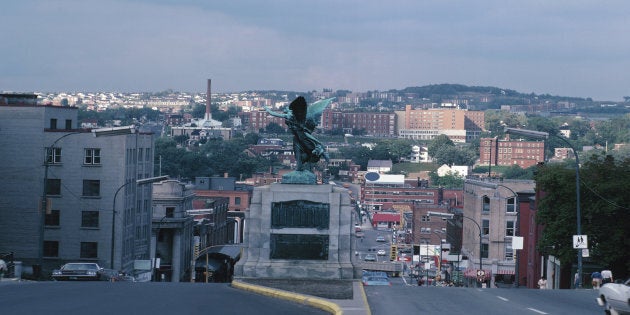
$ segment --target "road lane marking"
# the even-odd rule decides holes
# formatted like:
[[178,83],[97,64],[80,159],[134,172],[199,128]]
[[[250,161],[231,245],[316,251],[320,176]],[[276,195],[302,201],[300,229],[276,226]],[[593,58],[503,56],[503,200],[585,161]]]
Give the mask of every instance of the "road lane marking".
[[532,308],[527,308],[530,310],[537,313],[542,314],[548,314],[548,313]]
[[499,296],[496,297],[502,300],[507,302],[508,300],[509,302],[509,299]]

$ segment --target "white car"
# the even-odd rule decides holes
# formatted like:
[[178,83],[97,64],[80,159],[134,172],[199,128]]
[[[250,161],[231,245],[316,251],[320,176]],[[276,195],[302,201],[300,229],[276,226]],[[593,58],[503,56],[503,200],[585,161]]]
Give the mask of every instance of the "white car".
[[600,306],[603,306],[606,314],[616,315],[621,314],[630,314],[630,278],[623,283],[607,283],[600,287],[597,301]]
[[386,255],[386,251],[384,249],[380,249],[377,251],[377,255],[381,256],[385,256]]

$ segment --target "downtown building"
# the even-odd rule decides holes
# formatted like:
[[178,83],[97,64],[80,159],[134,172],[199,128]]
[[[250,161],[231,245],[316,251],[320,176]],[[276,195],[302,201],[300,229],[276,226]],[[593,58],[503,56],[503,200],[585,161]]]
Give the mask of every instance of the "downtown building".
[[510,135],[506,135],[506,139],[490,138],[484,138],[480,139],[479,153],[480,153],[479,165],[499,166],[508,166],[517,165],[524,169],[536,165],[540,162],[543,162],[545,157],[545,145],[544,141],[526,141],[522,139],[510,139]]
[[402,138],[420,140],[431,140],[439,135],[443,134],[449,137],[454,143],[465,143],[477,138],[485,130],[484,121],[484,111],[472,111],[452,108],[444,109],[413,109],[411,105],[407,105],[404,111],[396,111],[396,124],[398,137]]
[[37,96],[30,94],[2,94],[0,98],[0,146],[4,152],[0,156],[0,173],[5,178],[0,183],[3,198],[0,198],[0,252],[13,252],[15,260],[22,261],[27,271],[32,265],[34,274],[46,275],[66,262],[94,262],[106,268],[116,269],[131,274],[134,270],[134,261],[150,259],[152,186],[135,182],[153,177],[154,134],[140,133],[131,127],[100,129],[98,133],[78,128],[78,109],[74,107],[42,106],[37,104]]

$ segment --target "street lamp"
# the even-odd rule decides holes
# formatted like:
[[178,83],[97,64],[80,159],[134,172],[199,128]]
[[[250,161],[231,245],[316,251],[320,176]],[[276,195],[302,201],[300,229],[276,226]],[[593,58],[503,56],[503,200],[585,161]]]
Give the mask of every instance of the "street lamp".
[[[478,227],[479,231],[479,270],[483,271],[482,258],[482,230],[480,225],[473,219],[469,217],[462,215],[462,217],[470,220],[471,221]],[[432,216],[444,218],[448,219],[452,219],[455,215],[451,213],[445,213],[428,211],[428,216]]]
[[[580,197],[580,187],[579,166],[580,164],[578,154],[576,150],[570,142],[565,138],[555,134],[550,134],[546,132],[542,132],[522,129],[510,128],[505,128],[505,134],[513,134],[531,137],[541,139],[548,139],[549,135],[551,135],[559,139],[568,145],[573,151],[575,157],[576,163],[575,167],[576,185],[576,203],[577,231],[577,235],[581,235],[581,220]],[[580,288],[582,287],[582,283],[581,279],[582,275],[582,249],[578,249],[577,260],[577,269],[578,277],[577,282],[577,287]]]
[[130,181],[120,186],[116,191],[114,195],[112,207],[112,220],[111,243],[111,247],[110,268],[115,270],[114,265],[115,241],[116,212],[115,208],[116,206],[116,198],[121,189],[132,183],[139,185],[146,184],[168,179],[169,178],[166,174],[165,176],[161,176],[141,179],[134,181]]

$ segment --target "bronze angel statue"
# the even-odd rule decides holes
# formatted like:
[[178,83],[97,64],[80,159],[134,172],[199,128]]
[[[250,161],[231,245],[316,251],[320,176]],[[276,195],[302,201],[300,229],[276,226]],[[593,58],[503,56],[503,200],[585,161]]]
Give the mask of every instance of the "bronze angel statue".
[[290,103],[284,113],[273,112],[265,106],[265,110],[272,116],[284,118],[287,125],[293,135],[293,148],[297,165],[296,171],[311,171],[313,165],[323,158],[328,162],[329,158],[322,143],[312,135],[319,122],[323,110],[335,99],[331,98],[318,101],[308,106],[304,97],[300,96]]

